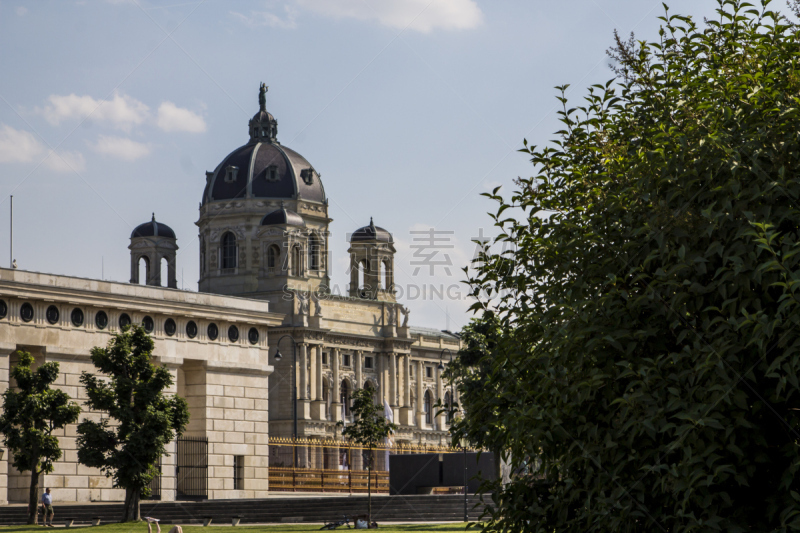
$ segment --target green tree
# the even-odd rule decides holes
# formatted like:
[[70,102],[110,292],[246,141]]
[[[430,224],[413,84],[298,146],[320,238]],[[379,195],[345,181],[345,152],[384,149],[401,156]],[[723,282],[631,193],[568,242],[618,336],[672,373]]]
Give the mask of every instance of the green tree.
[[372,523],[371,486],[371,473],[374,466],[374,449],[379,443],[397,429],[396,424],[390,422],[384,417],[384,407],[374,402],[373,396],[374,392],[372,388],[369,387],[355,390],[352,395],[353,404],[351,410],[354,415],[354,422],[346,427],[342,421],[337,422],[337,426],[345,428],[341,431],[343,436],[364,447],[363,457],[367,465],[368,475],[368,523]]
[[[506,447],[506,433],[500,423],[502,419],[501,413],[513,408],[503,394],[502,380],[486,380],[492,368],[492,361],[503,332],[500,321],[494,313],[486,312],[462,328],[461,333],[462,347],[452,362],[448,364],[443,374],[444,379],[458,388],[460,405],[453,405],[449,407],[452,423],[450,429],[453,443],[465,442],[474,447],[491,451],[494,456],[494,476],[484,482],[498,482],[501,476],[500,466],[503,452]],[[493,483],[485,488],[492,491],[497,490],[497,483]],[[463,417],[459,417],[459,408],[463,410]]]
[[157,464],[159,457],[167,455],[166,445],[184,431],[189,419],[187,402],[176,395],[166,396],[162,392],[174,382],[166,366],[157,366],[151,363],[154,344],[142,327],[135,325],[113,336],[106,348],[94,347],[91,352],[91,360],[104,379],[84,371],[81,377],[88,396],[87,404],[90,409],[105,412],[110,416],[98,422],[83,420],[78,427],[78,458],[83,465],[101,469],[107,477],[113,477],[114,486],[126,489],[122,522],[140,520],[140,498],[150,494],[149,484],[158,473]]
[[64,391],[50,388],[59,375],[59,364],[55,362],[47,362],[33,369],[34,358],[27,351],[16,351],[18,361],[11,370],[10,376],[16,383],[16,389],[9,388],[3,394],[3,413],[0,417],[0,427],[4,437],[4,443],[13,456],[12,466],[21,472],[31,471],[27,524],[36,524],[38,520],[37,506],[40,475],[53,472],[53,462],[61,458],[62,454],[57,437],[53,435],[53,431],[61,429],[77,421],[81,409],[79,405],[71,401],[69,395]]
[[492,217],[500,234],[476,264],[471,279],[478,310],[493,309],[504,332],[485,369],[487,404],[502,396],[510,408],[498,410],[496,426],[505,430],[505,449],[517,474],[496,496],[486,531],[584,532],[589,531],[800,531],[800,147],[800,36],[796,27],[764,3],[758,8],[737,0],[719,0],[718,17],[703,23],[665,12],[658,42],[617,41],[610,53],[617,62],[618,81],[592,86],[579,106],[571,107],[562,91],[561,129],[548,147],[525,146],[535,171],[506,199],[496,190],[487,195],[498,203]]

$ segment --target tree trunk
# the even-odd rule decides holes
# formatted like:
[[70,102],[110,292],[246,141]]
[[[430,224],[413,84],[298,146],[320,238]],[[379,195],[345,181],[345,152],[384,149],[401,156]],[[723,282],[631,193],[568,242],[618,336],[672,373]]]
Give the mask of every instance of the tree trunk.
[[122,522],[139,521],[141,520],[140,513],[140,490],[128,488],[126,491],[126,495],[124,504]]
[[39,476],[38,469],[38,464],[31,467],[31,478],[29,492],[29,500],[27,524],[38,524],[38,514],[37,510],[38,502]]
[[368,527],[372,523],[371,514],[372,507],[371,504],[371,459],[368,468],[368,522]]

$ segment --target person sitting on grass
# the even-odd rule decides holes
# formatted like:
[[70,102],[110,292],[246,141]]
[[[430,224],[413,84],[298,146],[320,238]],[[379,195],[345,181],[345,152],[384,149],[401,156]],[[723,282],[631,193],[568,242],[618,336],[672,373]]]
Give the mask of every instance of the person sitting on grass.
[[[145,517],[144,519],[147,523],[148,533],[152,533],[151,523],[155,523],[157,528],[157,533],[161,533],[161,531],[159,523],[160,519],[153,518],[149,517]],[[170,529],[169,533],[183,533],[181,525],[175,525]]]

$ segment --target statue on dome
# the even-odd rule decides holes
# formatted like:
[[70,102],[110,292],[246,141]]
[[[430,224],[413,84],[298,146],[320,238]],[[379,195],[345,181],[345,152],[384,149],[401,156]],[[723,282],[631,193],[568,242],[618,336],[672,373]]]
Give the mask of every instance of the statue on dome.
[[260,86],[259,95],[259,105],[261,110],[265,112],[266,100],[266,92],[268,91],[268,87],[263,81]]

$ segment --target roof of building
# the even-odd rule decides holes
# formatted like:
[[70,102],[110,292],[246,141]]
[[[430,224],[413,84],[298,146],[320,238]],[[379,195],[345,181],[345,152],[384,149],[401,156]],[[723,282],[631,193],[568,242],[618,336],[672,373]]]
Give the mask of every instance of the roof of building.
[[373,220],[371,216],[369,225],[358,229],[350,236],[350,242],[373,241],[393,243],[393,238],[390,232],[383,228],[374,225]]
[[409,331],[412,336],[420,335],[434,337],[441,337],[451,339],[459,339],[460,337],[453,333],[446,330],[441,330],[430,328],[410,326]]
[[282,201],[281,203],[281,207],[265,215],[262,219],[260,225],[264,226],[269,225],[288,225],[304,227],[306,225],[302,217],[294,211],[286,209]]
[[273,198],[300,199],[322,203],[326,202],[325,192],[319,174],[305,158],[291,149],[280,144],[277,139],[277,121],[264,109],[264,95],[266,91],[263,85],[259,97],[260,109],[248,123],[250,138],[248,143],[236,149],[223,159],[213,172],[207,172],[207,181],[201,204],[223,200],[251,198]]
[[153,213],[151,221],[142,224],[136,227],[131,234],[131,238],[140,237],[152,237],[154,236],[171,238],[175,239],[176,237],[175,233],[170,227],[163,223],[157,222]]

